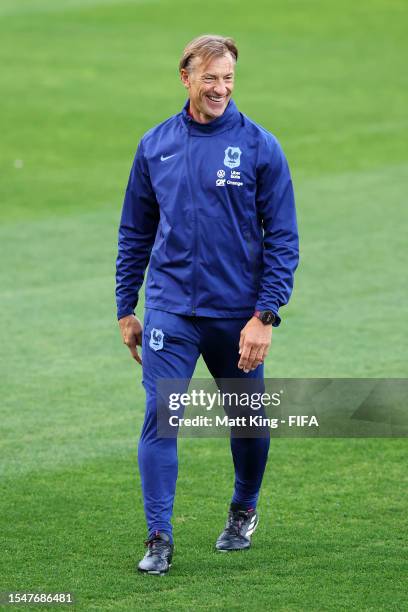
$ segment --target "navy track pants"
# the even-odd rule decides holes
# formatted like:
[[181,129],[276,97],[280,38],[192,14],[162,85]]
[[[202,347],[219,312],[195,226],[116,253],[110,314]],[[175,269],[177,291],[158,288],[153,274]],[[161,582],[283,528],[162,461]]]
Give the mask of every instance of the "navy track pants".
[[[159,378],[191,379],[198,359],[202,355],[211,375],[215,378],[252,378],[263,379],[263,364],[247,374],[238,368],[240,332],[249,319],[196,317],[189,317],[147,308],[145,312],[142,349],[143,371],[143,383],[146,393],[146,412],[138,449],[138,458],[146,518],[149,535],[159,530],[172,536],[171,519],[178,471],[177,438],[161,438],[157,436],[156,385]],[[253,509],[256,505],[269,451],[269,435],[261,438],[241,438],[231,437],[231,449],[235,472],[235,483],[232,502]],[[154,329],[162,331],[164,335],[161,347],[160,333],[156,346]],[[151,342],[157,349],[152,349]]]

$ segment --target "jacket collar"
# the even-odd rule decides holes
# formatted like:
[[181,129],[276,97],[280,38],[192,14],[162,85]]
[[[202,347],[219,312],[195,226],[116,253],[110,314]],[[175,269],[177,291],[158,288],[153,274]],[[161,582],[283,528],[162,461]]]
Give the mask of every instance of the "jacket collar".
[[208,123],[203,124],[196,121],[188,114],[189,102],[188,98],[182,110],[181,115],[182,119],[190,134],[198,136],[204,136],[222,132],[230,128],[241,120],[240,114],[233,100],[231,98],[223,114],[219,117]]

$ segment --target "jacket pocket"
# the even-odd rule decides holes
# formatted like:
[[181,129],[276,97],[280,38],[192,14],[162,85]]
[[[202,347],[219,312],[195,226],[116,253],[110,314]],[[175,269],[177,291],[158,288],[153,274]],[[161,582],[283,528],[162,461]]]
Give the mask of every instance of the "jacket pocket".
[[244,241],[244,245],[247,255],[245,267],[252,280],[251,282],[257,287],[259,283],[260,270],[261,266],[261,247],[254,235],[253,230],[248,223],[243,223],[241,227],[242,236]]
[[248,254],[248,260],[251,266],[252,267],[255,262],[255,255],[256,251],[255,247],[255,243],[251,234],[251,230],[247,224],[242,224],[241,227],[242,234]]

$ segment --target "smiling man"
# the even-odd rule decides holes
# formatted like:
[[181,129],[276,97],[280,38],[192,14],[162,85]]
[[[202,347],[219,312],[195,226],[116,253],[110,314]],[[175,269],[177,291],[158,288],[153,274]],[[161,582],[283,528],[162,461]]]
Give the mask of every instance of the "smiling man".
[[[191,379],[198,357],[202,355],[211,375],[218,381],[234,378],[263,381],[264,363],[271,343],[272,327],[280,324],[279,308],[288,302],[298,261],[298,236],[292,183],[286,159],[276,138],[239,111],[232,98],[238,51],[233,39],[204,34],[190,42],[184,50],[179,67],[181,80],[189,95],[182,111],[147,132],[139,144],[131,171],[124,201],[119,231],[116,296],[121,334],[133,357],[143,368],[143,382],[146,393],[146,413],[139,443],[138,456],[148,531],[147,552],[138,565],[139,571],[151,574],[164,574],[170,569],[173,553],[172,515],[177,476],[177,439],[160,437],[157,432],[157,380],[162,379]],[[243,438],[231,436],[231,450],[235,474],[235,484],[225,528],[216,541],[216,550],[224,552],[248,549],[259,520],[257,502],[269,451],[269,431],[263,431],[260,437]],[[144,322],[143,326],[134,313],[148,263]],[[138,345],[142,346],[143,363],[138,351]]]
[[195,56],[186,63],[184,59],[181,63],[180,72],[182,82],[189,92],[189,111],[193,118],[200,123],[207,123],[221,116],[224,112],[231,98],[234,85],[234,73],[236,58],[231,52],[224,55],[213,57],[211,61],[205,57]]

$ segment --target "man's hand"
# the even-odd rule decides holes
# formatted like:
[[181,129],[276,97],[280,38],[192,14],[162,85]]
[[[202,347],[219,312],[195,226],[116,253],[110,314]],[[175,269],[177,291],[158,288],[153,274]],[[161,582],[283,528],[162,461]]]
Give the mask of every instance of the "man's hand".
[[142,346],[142,325],[138,318],[133,315],[129,315],[122,318],[118,321],[123,341],[128,347],[134,359],[142,366],[142,360],[138,353],[137,345]]
[[238,365],[238,369],[243,369],[245,373],[255,369],[264,361],[268,353],[272,338],[272,325],[265,325],[256,317],[252,317],[242,330],[240,336],[239,351],[240,357]]

